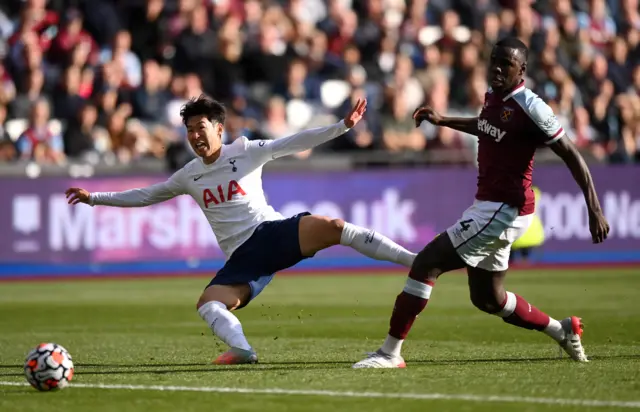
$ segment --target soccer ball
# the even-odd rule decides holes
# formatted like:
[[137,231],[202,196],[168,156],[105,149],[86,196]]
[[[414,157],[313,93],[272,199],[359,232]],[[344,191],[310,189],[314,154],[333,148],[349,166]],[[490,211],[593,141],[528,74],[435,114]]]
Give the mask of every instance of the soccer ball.
[[62,389],[68,386],[74,375],[74,368],[71,356],[66,349],[59,345],[54,343],[42,343],[27,354],[24,366],[25,377],[31,386],[41,391],[48,391]]

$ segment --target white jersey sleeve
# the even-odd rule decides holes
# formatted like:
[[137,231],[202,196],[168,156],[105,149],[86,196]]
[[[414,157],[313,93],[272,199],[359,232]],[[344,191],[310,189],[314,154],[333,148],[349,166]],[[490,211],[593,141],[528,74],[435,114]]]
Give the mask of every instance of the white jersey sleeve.
[[547,145],[554,143],[565,135],[565,131],[560,124],[551,107],[538,96],[526,88],[524,93],[513,96],[523,110],[533,122],[536,126],[539,133],[535,133],[541,142]]
[[99,205],[123,207],[141,207],[151,205],[165,201],[186,193],[184,181],[184,169],[181,169],[176,172],[166,181],[143,188],[138,188],[120,192],[95,192],[90,194],[89,204],[92,206]]
[[246,150],[253,158],[262,163],[285,156],[297,153],[315,147],[338,137],[347,132],[350,129],[344,124],[344,120],[330,126],[316,128],[305,130],[299,133],[275,140],[256,140],[247,142]]

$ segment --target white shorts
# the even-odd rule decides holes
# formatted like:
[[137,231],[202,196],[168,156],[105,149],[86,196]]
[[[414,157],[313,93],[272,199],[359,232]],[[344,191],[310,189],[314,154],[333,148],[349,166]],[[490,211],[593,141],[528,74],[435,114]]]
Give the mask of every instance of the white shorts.
[[519,209],[503,203],[476,200],[472,206],[467,209],[456,223],[447,229],[447,233],[462,260],[469,266],[476,267],[489,271],[503,271],[508,269],[511,245],[526,232],[533,220],[534,214],[519,216]]

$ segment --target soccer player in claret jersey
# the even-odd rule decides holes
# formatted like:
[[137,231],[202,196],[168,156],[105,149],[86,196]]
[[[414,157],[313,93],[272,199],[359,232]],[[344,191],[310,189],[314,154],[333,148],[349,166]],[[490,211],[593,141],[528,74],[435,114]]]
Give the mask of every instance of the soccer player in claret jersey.
[[448,127],[478,136],[479,140],[478,162],[479,172],[476,199],[457,222],[427,245],[416,257],[403,290],[398,296],[391,316],[389,333],[381,348],[353,366],[357,368],[401,368],[407,366],[401,355],[401,347],[419,313],[425,309],[438,276],[448,271],[463,268],[467,269],[471,301],[480,310],[500,317],[507,323],[527,329],[541,331],[559,343],[572,359],[583,362],[588,361],[581,342],[582,330],[581,320],[573,316],[557,321],[516,294],[505,290],[504,281],[508,265],[511,244],[525,232],[532,221],[535,199],[531,186],[534,154],[537,148],[546,145],[564,161],[583,193],[587,204],[590,232],[594,243],[604,242],[609,231],[609,226],[602,212],[590,173],[584,161],[559,124],[551,108],[535,94],[525,86],[523,78],[527,65],[528,48],[517,38],[507,38],[498,42],[492,50],[489,70],[490,88],[486,94],[484,106],[478,118],[451,118],[442,116],[429,107],[421,107],[413,114],[417,127],[425,120],[437,126]]
[[216,335],[231,348],[215,360],[216,364],[257,363],[257,356],[245,337],[239,320],[231,311],[245,306],[267,286],[277,272],[290,267],[324,249],[339,244],[348,246],[371,258],[393,262],[410,268],[416,256],[379,233],[337,219],[313,215],[307,212],[286,219],[267,204],[262,186],[262,168],[265,163],[277,158],[306,150],[342,135],[361,120],[366,110],[367,100],[358,101],[342,121],[331,126],[307,130],[282,139],[250,141],[242,136],[227,146],[221,143],[225,119],[225,108],[220,104],[204,95],[187,103],[180,113],[188,132],[188,140],[197,157],[164,182],[147,187],[120,192],[100,192],[92,193],[80,188],[69,188],[66,193],[69,203],[126,207],[142,207],[165,201],[180,195],[190,195],[202,209],[227,259],[225,264],[207,286],[197,302],[198,313]]

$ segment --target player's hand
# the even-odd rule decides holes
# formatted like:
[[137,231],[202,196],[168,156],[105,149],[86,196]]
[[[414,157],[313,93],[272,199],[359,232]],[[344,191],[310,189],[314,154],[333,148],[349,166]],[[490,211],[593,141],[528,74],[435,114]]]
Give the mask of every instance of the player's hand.
[[359,99],[349,113],[345,116],[344,121],[345,125],[349,128],[353,128],[363,117],[364,113],[366,112],[367,103],[367,99]]
[[429,106],[423,106],[418,108],[414,111],[413,118],[415,122],[415,126],[419,127],[422,122],[426,121],[437,126],[440,125],[443,118],[439,113]]
[[589,212],[589,227],[592,238],[593,243],[597,244],[603,242],[607,237],[610,230],[610,227],[605,217],[601,211],[596,212]]
[[73,205],[81,203],[89,204],[90,194],[87,190],[80,188],[69,188],[65,193],[69,204]]

